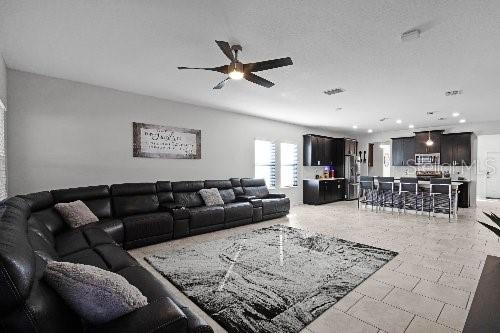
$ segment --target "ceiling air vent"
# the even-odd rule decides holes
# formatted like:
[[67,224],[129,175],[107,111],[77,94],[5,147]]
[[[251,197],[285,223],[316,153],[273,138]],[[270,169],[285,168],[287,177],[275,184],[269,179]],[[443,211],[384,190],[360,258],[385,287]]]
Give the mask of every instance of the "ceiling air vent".
[[391,118],[385,117],[378,120],[381,122],[383,122],[390,119]]
[[451,96],[460,95],[464,92],[461,90],[454,90],[450,91],[446,91],[445,93],[445,96]]
[[338,94],[344,92],[345,92],[345,90],[341,88],[334,88],[336,89],[332,89],[324,91],[325,94],[327,95],[331,95]]

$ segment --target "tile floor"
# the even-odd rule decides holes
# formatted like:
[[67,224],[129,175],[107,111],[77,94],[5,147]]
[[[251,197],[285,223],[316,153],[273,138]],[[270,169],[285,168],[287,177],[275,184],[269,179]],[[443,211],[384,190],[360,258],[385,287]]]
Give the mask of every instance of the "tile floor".
[[409,333],[428,332],[458,332],[462,331],[485,259],[487,254],[500,256],[500,242],[496,236],[475,222],[478,218],[486,220],[482,215],[482,210],[500,213],[500,201],[480,201],[477,208],[460,209],[458,219],[449,223],[447,218],[434,218],[430,220],[425,216],[391,214],[390,211],[375,213],[368,209],[358,211],[356,202],[341,202],[319,206],[300,205],[293,207],[288,217],[158,244],[130,251],[142,264],[160,278],[171,291],[203,317],[214,327],[216,332],[226,332],[222,328],[155,271],[143,260],[144,256],[196,243],[220,238],[279,223],[399,252],[398,256],[373,275],[305,328],[302,333],[343,332],[405,332]]

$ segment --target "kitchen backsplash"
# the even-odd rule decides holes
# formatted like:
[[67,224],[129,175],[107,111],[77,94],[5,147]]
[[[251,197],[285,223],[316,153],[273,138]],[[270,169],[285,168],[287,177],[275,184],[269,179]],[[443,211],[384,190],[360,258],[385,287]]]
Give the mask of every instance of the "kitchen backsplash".
[[436,166],[424,166],[426,167],[418,166],[391,166],[391,176],[394,176],[396,178],[407,176],[415,176],[417,170],[423,170],[442,171],[444,175],[446,171],[450,172],[451,179],[458,179],[458,177],[463,177],[468,180],[472,179],[471,178],[472,172],[472,167],[462,166]]
[[321,166],[304,166],[303,169],[303,179],[314,179],[316,174],[321,175],[323,174],[323,171],[325,167]]

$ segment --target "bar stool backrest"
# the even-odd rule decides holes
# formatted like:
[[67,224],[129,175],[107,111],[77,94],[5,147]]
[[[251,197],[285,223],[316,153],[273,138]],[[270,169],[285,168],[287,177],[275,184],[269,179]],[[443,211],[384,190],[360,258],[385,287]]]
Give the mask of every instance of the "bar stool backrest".
[[400,180],[400,192],[405,192],[414,193],[418,193],[418,178],[414,177],[401,177]]
[[361,176],[360,179],[360,189],[365,190],[373,190],[374,188],[374,177],[370,176]]
[[378,177],[379,189],[382,190],[388,190],[393,191],[394,189],[394,177]]
[[430,193],[446,194],[451,197],[452,193],[452,189],[451,180],[450,178],[431,178],[430,181]]

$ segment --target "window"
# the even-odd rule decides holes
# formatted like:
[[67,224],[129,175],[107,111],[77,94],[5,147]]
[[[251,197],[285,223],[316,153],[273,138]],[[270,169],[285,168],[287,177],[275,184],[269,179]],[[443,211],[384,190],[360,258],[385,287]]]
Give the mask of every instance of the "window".
[[281,143],[280,147],[281,153],[281,187],[291,187],[298,186],[298,148],[296,144],[285,143]]
[[6,110],[3,104],[0,99],[0,200],[4,200],[7,196],[7,181],[6,160],[6,155],[5,132],[5,124]]
[[276,154],[275,145],[273,142],[262,140],[255,140],[255,178],[264,178],[268,187],[272,188],[276,186]]

